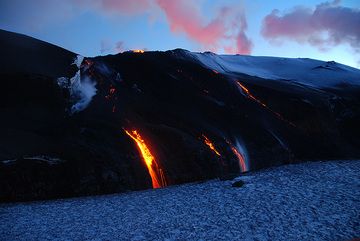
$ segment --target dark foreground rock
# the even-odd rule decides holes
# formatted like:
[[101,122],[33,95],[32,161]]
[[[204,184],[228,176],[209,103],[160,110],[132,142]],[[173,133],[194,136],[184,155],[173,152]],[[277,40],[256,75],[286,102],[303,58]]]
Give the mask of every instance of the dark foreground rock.
[[237,188],[241,187],[245,184],[244,181],[240,180],[236,181],[232,183],[232,187],[236,187]]

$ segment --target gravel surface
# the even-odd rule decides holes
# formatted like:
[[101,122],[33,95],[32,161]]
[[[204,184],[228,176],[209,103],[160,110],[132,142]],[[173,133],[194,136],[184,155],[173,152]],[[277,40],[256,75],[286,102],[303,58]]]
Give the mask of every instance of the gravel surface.
[[202,183],[189,184],[160,189],[102,196],[24,203],[0,204],[0,240],[171,240],[340,240],[348,240],[360,236],[360,161],[328,161],[282,166],[248,174],[235,178],[245,183],[241,188],[232,187],[233,181],[224,181],[214,180]]

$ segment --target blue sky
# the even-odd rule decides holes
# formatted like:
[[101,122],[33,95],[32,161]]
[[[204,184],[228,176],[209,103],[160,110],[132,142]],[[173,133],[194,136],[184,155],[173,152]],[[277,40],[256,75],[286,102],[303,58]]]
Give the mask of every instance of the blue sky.
[[[310,0],[306,1],[294,0],[290,1],[282,0],[275,1],[247,0],[242,1],[228,0],[219,1],[211,0],[64,0],[30,0],[26,1],[16,0],[3,0],[0,4],[0,28],[11,31],[22,33],[57,45],[86,56],[93,56],[105,54],[112,54],[130,49],[165,50],[177,48],[182,48],[194,51],[204,51],[209,50],[220,54],[225,53],[232,54],[236,53],[263,56],[304,57],[335,61],[359,68],[360,64],[360,47],[358,43],[360,39],[360,1],[354,0],[330,1],[332,2]],[[263,24],[266,16],[269,16],[267,24]],[[279,9],[278,13],[271,13],[275,9]],[[267,29],[268,34],[263,33],[263,28]],[[316,15],[319,11],[323,15]],[[300,21],[295,20],[300,16]],[[223,15],[219,15],[222,10]]]

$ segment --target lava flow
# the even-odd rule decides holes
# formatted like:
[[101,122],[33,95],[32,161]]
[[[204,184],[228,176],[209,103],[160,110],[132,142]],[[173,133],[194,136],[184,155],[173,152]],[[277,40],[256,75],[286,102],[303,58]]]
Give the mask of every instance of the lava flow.
[[216,149],[212,142],[204,135],[202,135],[204,139],[205,144],[208,146],[209,146],[209,147],[216,155],[221,156],[221,155]]
[[252,95],[248,88],[247,88],[242,84],[238,81],[236,81],[236,82],[243,92],[244,93],[245,93],[248,98],[254,101],[259,104],[266,109],[272,113],[276,116],[281,120],[286,122],[290,125],[295,127],[296,125],[290,121],[286,120],[281,114],[271,109],[265,104],[261,101]]
[[135,50],[132,50],[133,53],[143,53],[146,51],[139,49]]
[[[239,162],[239,167],[240,165],[241,172],[244,172],[248,170],[246,164],[244,155],[238,151],[238,149],[227,140],[225,138],[225,140],[229,145],[233,153],[237,158]],[[239,146],[239,144],[236,145]]]
[[158,188],[163,187],[167,185],[163,171],[158,165],[156,162],[155,158],[146,144],[144,140],[139,133],[135,130],[129,131],[124,129],[127,135],[131,137],[136,143],[140,151],[148,170],[151,177],[152,183],[152,187],[154,188]]
[[238,151],[235,147],[231,145],[231,149],[237,158],[238,158],[240,167],[241,168],[241,172],[243,172],[247,171],[246,164],[245,165],[245,160],[242,154],[239,152]]
[[239,82],[237,81],[236,83],[239,85],[242,90],[247,96],[249,98],[256,102],[264,107],[267,107],[266,104],[263,103],[252,95],[248,89],[243,85]]

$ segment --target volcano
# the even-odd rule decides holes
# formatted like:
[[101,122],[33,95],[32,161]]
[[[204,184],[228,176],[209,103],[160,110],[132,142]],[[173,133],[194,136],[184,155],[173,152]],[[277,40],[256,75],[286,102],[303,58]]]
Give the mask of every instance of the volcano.
[[245,56],[239,55],[217,55],[210,52],[196,53],[181,49],[166,51],[129,51],[115,55],[101,56],[92,58],[84,57],[48,43],[22,35],[0,30],[0,75],[1,79],[0,98],[0,201],[19,201],[102,194],[161,187],[216,178],[229,179],[241,173],[279,165],[315,160],[348,159],[360,159],[360,70],[331,61],[327,62],[313,59]]

